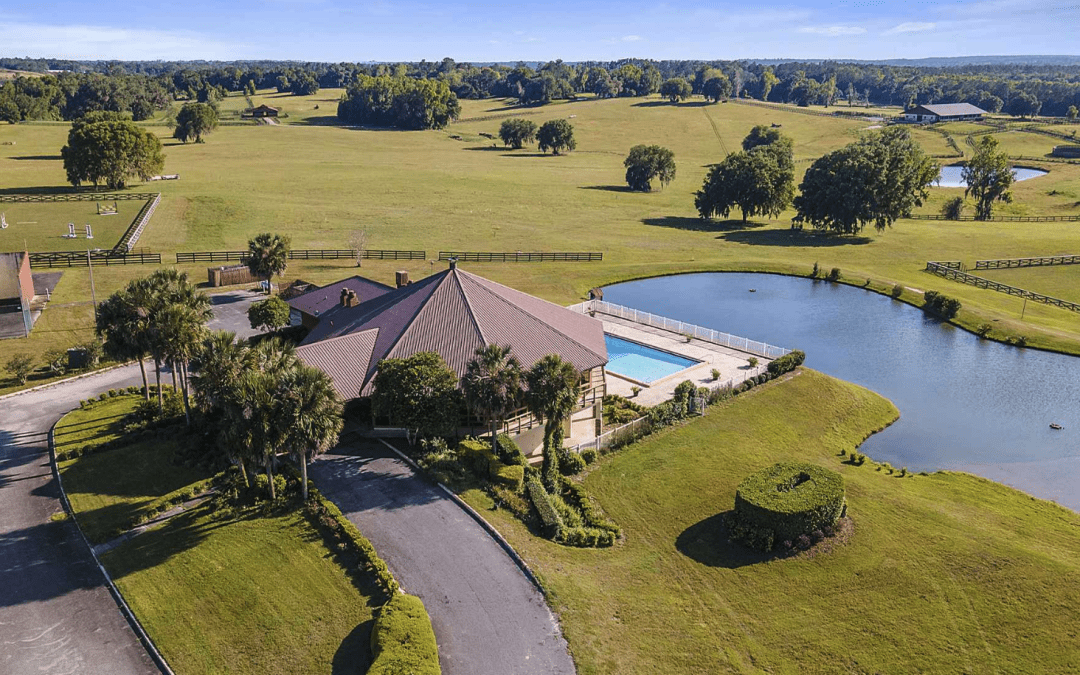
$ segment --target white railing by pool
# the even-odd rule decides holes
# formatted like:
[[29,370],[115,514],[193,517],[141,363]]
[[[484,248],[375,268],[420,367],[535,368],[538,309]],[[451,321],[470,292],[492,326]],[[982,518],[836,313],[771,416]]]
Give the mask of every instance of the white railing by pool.
[[632,434],[642,426],[647,423],[647,416],[642,416],[626,424],[616,427],[605,432],[593,439],[566,449],[571,452],[575,452],[579,453],[583,450],[591,448],[599,451],[603,448],[608,447],[618,440]]
[[791,350],[710,329],[627,307],[599,300],[590,300],[585,302],[569,306],[570,310],[585,314],[594,312],[622,318],[638,323],[663,329],[741,351],[772,359],[785,355]]

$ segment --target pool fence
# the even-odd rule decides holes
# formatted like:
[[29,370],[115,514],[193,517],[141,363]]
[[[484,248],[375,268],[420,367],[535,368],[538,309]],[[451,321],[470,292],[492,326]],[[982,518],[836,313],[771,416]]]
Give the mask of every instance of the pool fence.
[[740,351],[771,359],[779,358],[792,350],[775,346],[688,323],[600,300],[590,300],[567,307],[571,310],[585,314],[603,314],[662,329]]

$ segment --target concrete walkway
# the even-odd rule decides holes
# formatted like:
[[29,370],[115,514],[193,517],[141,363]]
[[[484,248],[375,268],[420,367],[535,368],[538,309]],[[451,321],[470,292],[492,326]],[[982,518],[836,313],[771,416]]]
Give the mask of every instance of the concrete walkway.
[[417,475],[384,445],[369,441],[354,441],[311,464],[310,475],[324,495],[333,500],[374,545],[406,592],[420,596],[432,617],[444,675],[570,675],[576,671],[557,623],[543,597],[501,547],[473,518],[439,489]]
[[[112,675],[145,675],[159,672],[122,615],[72,521],[54,522],[50,518],[61,511],[59,490],[51,472],[47,441],[48,430],[80,401],[111,389],[142,384],[137,364],[27,392],[0,401],[0,672],[4,675],[65,675],[77,673]],[[212,297],[219,317],[229,317],[214,327],[252,333],[243,312],[253,296],[242,291]]]

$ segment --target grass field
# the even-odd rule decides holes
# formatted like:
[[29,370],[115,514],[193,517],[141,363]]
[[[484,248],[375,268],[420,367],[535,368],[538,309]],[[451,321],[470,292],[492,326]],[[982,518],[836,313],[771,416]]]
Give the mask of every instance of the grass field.
[[[94,202],[78,202],[32,203],[0,203],[0,211],[5,214],[9,227],[0,231],[0,251],[20,250],[25,246],[30,251],[57,251],[97,249],[111,249],[117,244],[143,206],[144,201],[117,201],[117,215],[99,216]],[[66,238],[69,223],[74,223],[77,236],[74,240]],[[85,224],[90,224],[94,238],[90,240],[85,238]]]
[[[209,502],[184,513],[108,552],[101,560],[173,670],[186,675],[216,674],[364,673],[368,662],[374,593],[348,574],[306,519],[296,510],[268,515],[257,509],[215,511]],[[111,538],[116,528],[174,490],[196,484],[207,476],[197,470],[173,465],[173,440],[151,440],[130,444],[60,464],[63,480],[79,524],[93,542]],[[131,408],[133,397],[125,397],[69,414],[56,429],[71,437],[96,433],[108,439],[110,424]]]
[[[894,420],[898,412],[889,402],[866,390],[810,371],[739,397],[684,426],[660,432],[599,463],[584,481],[592,496],[625,531],[625,541],[608,550],[566,548],[534,536],[477,490],[464,495],[492,521],[543,580],[562,623],[581,675],[846,672],[859,673],[1065,673],[1080,670],[1080,652],[1071,648],[1080,618],[1080,515],[970,474],[944,473],[899,478],[869,462],[861,466],[843,464],[838,449],[851,450],[868,434]],[[732,509],[736,486],[746,475],[779,461],[811,461],[842,473],[855,529],[847,542],[826,553],[767,560],[724,540],[719,515]]]
[[[1080,265],[988,270],[974,270],[972,273],[1013,286],[1080,304]],[[1077,249],[1080,250],[1080,242]]]
[[[173,251],[237,249],[259,231],[291,234],[295,248],[344,248],[355,229],[366,229],[370,248],[423,248],[431,259],[441,250],[596,250],[606,254],[602,264],[488,264],[471,266],[478,273],[557,302],[568,303],[582,297],[588,288],[640,277],[690,271],[731,270],[808,274],[813,264],[841,268],[846,277],[885,291],[897,283],[917,289],[933,288],[963,301],[960,323],[970,327],[994,321],[1002,335],[1024,334],[1030,346],[1080,352],[1080,319],[1060,308],[1029,308],[1021,323],[1019,300],[924,274],[926,260],[955,260],[1071,253],[1076,246],[1077,223],[967,223],[900,221],[889,231],[839,239],[789,230],[790,211],[780,219],[703,223],[697,218],[692,201],[710,166],[735,148],[754,124],[777,124],[794,139],[797,167],[804,170],[812,159],[855,140],[869,126],[866,121],[798,114],[786,106],[763,107],[733,103],[704,106],[699,99],[675,107],[655,98],[561,102],[539,108],[519,108],[510,101],[463,101],[463,120],[442,131],[412,132],[331,127],[339,90],[325,90],[307,98],[260,92],[252,101],[275,104],[290,115],[277,126],[222,126],[201,145],[172,142],[168,126],[150,126],[166,143],[166,173],[180,173],[181,180],[152,185],[164,198],[140,244],[169,257]],[[17,146],[0,146],[0,191],[66,189],[62,163],[53,157],[66,140],[67,124],[0,125],[0,141],[17,140]],[[46,347],[70,347],[72,337],[87,335],[89,306],[89,283],[86,270],[68,270],[32,339],[4,343],[5,350],[39,353]],[[1044,163],[1049,175],[1015,185],[1015,203],[998,208],[1003,215],[1080,213],[1080,164]],[[503,116],[522,114],[535,121],[572,116],[579,150],[562,157],[541,156],[532,148],[512,152],[479,135],[496,133]],[[659,143],[674,150],[679,174],[668,187],[648,194],[626,192],[622,162],[631,145]],[[326,283],[355,272],[347,262],[293,263],[285,277]],[[428,261],[365,263],[364,273],[387,282],[399,268],[421,278],[434,268]],[[152,268],[95,270],[99,298]],[[1018,154],[1036,155],[1055,141],[1039,134],[1006,133]],[[921,213],[935,213],[956,190],[937,187]],[[940,134],[914,130],[930,152],[948,151]],[[231,96],[221,105],[239,109],[248,105],[244,96]],[[205,265],[185,267],[196,279],[205,279]],[[13,155],[43,158],[16,161]]]

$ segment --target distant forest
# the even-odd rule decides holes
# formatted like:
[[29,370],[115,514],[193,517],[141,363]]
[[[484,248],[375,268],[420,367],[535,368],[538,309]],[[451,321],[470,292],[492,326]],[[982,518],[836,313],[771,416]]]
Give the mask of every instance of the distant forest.
[[130,62],[0,58],[0,68],[44,73],[41,77],[16,77],[0,86],[0,121],[75,119],[91,110],[129,111],[136,120],[146,119],[176,100],[215,101],[230,92],[249,92],[266,88],[306,95],[324,88],[350,88],[370,77],[411,78],[445,84],[456,98],[514,97],[523,105],[537,105],[586,93],[607,97],[643,96],[659,92],[666,79],[684,78],[695,92],[726,97],[745,97],[803,105],[901,105],[968,102],[990,111],[1022,115],[1065,116],[1072,106],[1080,107],[1080,73],[1071,57],[1029,57],[1029,63],[1002,62],[1014,57],[969,57],[991,63],[960,63],[956,65],[894,65],[860,62],[659,61],[628,59],[610,62],[487,64],[458,63],[448,58],[438,62],[398,63],[313,63],[270,61],[209,62],[191,61],[138,61]]

